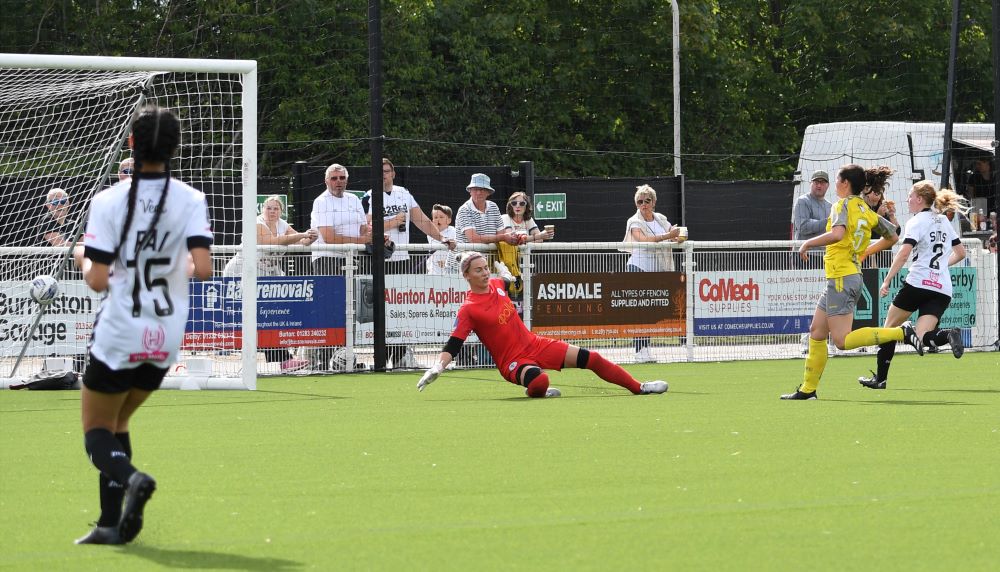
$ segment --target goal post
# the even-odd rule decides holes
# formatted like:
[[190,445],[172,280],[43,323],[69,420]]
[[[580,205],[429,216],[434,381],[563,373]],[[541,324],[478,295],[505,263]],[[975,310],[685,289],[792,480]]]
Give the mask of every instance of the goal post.
[[[257,62],[250,60],[215,60],[0,54],[0,320],[0,388],[47,369],[72,367],[81,370],[100,297],[86,286],[70,260],[71,244],[81,236],[93,195],[119,181],[119,162],[131,156],[126,142],[132,115],[143,104],[152,103],[173,110],[181,120],[182,142],[171,164],[172,175],[206,193],[216,242],[220,246],[243,245],[242,291],[252,294],[226,304],[227,313],[204,307],[209,294],[223,296],[221,279],[191,284],[191,306],[180,363],[169,374],[163,387],[255,389],[257,376],[256,293],[257,139]],[[28,282],[39,273],[60,276],[61,295],[48,307],[40,307],[28,297]],[[227,255],[213,253],[214,275],[220,277]]]

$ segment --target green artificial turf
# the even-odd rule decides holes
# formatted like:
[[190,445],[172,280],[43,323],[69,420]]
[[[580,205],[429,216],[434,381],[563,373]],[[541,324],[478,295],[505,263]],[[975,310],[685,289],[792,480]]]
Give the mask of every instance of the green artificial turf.
[[777,395],[794,390],[802,375],[803,360],[629,366],[637,379],[668,379],[668,394],[636,397],[581,370],[550,373],[563,397],[531,401],[494,371],[448,372],[421,394],[414,390],[418,374],[261,379],[258,391],[160,391],[140,409],[131,426],[136,466],[156,477],[160,486],[146,510],[146,528],[128,547],[74,546],[98,515],[97,474],[83,452],[78,392],[0,392],[0,570],[142,570],[147,569],[314,570],[993,570],[1000,559],[1000,353],[973,353],[956,362],[950,355],[898,356],[887,391],[861,389],[855,379],[873,366],[874,358],[831,358],[815,402],[784,402]]

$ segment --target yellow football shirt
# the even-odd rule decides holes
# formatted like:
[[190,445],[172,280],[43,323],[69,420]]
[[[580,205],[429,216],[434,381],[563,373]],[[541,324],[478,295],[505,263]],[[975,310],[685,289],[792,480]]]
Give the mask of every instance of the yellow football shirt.
[[838,201],[832,208],[826,227],[828,232],[835,226],[845,226],[846,232],[840,241],[826,246],[826,252],[824,257],[826,278],[833,279],[860,273],[859,258],[869,246],[872,230],[884,237],[895,235],[895,228],[889,221],[875,213],[859,195],[853,195]]

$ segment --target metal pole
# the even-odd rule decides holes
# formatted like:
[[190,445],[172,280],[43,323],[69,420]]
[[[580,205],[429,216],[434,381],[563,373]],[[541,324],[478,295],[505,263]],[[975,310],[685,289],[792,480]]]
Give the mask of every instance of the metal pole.
[[946,110],[941,179],[940,188],[950,187],[950,177],[954,108],[954,94],[957,57],[958,53],[958,40],[960,9],[960,0],[953,0],[953,12],[947,84],[946,89]]
[[373,322],[374,338],[374,370],[384,371],[386,367],[385,314],[385,292],[384,244],[381,238],[384,234],[382,178],[383,132],[381,109],[382,101],[380,7],[380,0],[369,0],[368,12],[369,39],[370,115],[371,189],[372,234],[373,237],[372,272],[374,298],[374,318]]
[[[993,0],[992,7],[992,20],[993,42],[992,46],[993,66],[994,111],[993,115],[994,133],[992,144],[994,155],[994,166],[993,177],[996,182],[996,152],[999,144],[1000,135],[996,131],[996,123],[1000,115],[1000,0]],[[1000,184],[994,183],[993,187],[994,199],[994,208],[1000,211]],[[997,297],[996,301],[1000,306],[1000,275],[994,291]],[[996,256],[997,268],[1000,268],[1000,248],[998,248]],[[997,316],[998,326],[1000,326],[1000,316]],[[999,230],[994,226],[994,234]]]
[[674,126],[673,135],[674,175],[678,176],[682,173],[681,166],[681,124],[680,101],[680,55],[679,8],[676,0],[671,0],[672,22],[672,44],[673,104]]

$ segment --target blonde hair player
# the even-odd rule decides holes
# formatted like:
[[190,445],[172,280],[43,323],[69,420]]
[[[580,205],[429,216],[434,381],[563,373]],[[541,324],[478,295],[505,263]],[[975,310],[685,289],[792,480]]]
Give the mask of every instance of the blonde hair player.
[[462,274],[470,288],[465,301],[459,310],[454,330],[434,365],[425,372],[416,386],[421,391],[438,377],[456,356],[468,335],[474,331],[493,357],[501,374],[508,382],[524,387],[526,395],[533,398],[561,396],[560,390],[549,386],[549,378],[544,370],[571,367],[590,369],[604,380],[622,387],[636,395],[667,392],[668,384],[660,380],[640,383],[619,366],[607,360],[596,352],[574,346],[562,341],[536,335],[526,328],[506,292],[506,286],[512,279],[508,269],[500,262],[495,263],[501,278],[492,278],[485,256],[477,251],[464,254],[460,265]]
[[132,122],[130,139],[135,165],[133,176],[94,196],[82,247],[74,255],[88,286],[98,292],[107,292],[92,333],[89,363],[83,377],[81,402],[85,449],[92,463],[100,472],[99,483],[101,514],[94,529],[76,542],[80,544],[123,544],[132,541],[143,527],[143,508],[157,487],[154,479],[131,464],[132,450],[129,426],[130,418],[159,385],[170,366],[177,361],[188,312],[188,283],[190,274],[203,281],[213,274],[209,248],[213,241],[205,194],[170,176],[170,161],[180,142],[180,121],[169,111],[149,105],[140,110]]
[[[873,211],[860,195],[866,188],[881,192],[893,170],[884,166],[868,169],[851,163],[841,168],[837,175],[836,192],[839,199],[832,208],[827,224],[827,232],[806,241],[800,246],[799,255],[803,261],[808,260],[808,249],[826,245],[824,263],[827,286],[817,305],[809,330],[809,344],[802,383],[795,392],[780,396],[785,400],[812,400],[817,398],[816,390],[828,359],[826,340],[829,335],[838,349],[850,349],[893,341],[905,341],[920,350],[920,343],[909,323],[900,328],[863,328],[851,331],[854,311],[863,287],[860,265],[864,258],[892,246],[898,239],[894,225]],[[870,245],[873,230],[883,238]]]
[[[953,291],[949,268],[965,258],[966,251],[952,225],[942,213],[952,210],[965,214],[968,209],[962,198],[950,189],[935,190],[933,182],[925,180],[914,184],[909,193],[907,202],[910,213],[914,215],[907,223],[903,235],[903,244],[895,256],[880,288],[880,296],[887,296],[893,279],[912,255],[912,260],[904,284],[890,306],[884,324],[886,328],[902,325],[914,312],[920,310],[914,331],[924,345],[934,348],[949,344],[955,358],[960,358],[965,352],[959,329],[937,329],[940,319],[950,304]],[[889,370],[895,352],[896,342],[887,342],[880,345],[877,356],[877,372],[872,372],[872,377],[860,377],[859,384],[872,389],[885,389]]]

